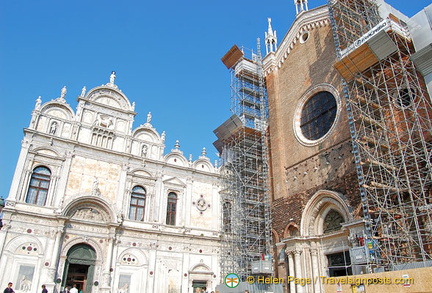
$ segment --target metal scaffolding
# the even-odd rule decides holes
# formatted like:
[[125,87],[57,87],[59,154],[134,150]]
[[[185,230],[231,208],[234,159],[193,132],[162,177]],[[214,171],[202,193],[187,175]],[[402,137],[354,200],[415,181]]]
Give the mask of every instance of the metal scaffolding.
[[432,104],[422,77],[418,73],[410,58],[413,53],[413,45],[405,23],[391,14],[385,20],[380,17],[377,4],[371,0],[329,0],[329,7],[336,48],[339,60],[335,66],[345,80],[345,94],[354,154],[366,227],[365,235],[368,243],[368,265],[394,270],[410,263],[424,264],[432,258],[432,128],[431,124]]
[[256,273],[272,273],[271,260],[261,261],[264,256],[269,255],[271,236],[271,221],[269,197],[267,183],[268,170],[266,141],[267,121],[267,96],[264,81],[259,41],[256,53],[248,51],[250,58],[245,58],[245,49],[240,50],[236,45],[221,59],[231,72],[231,110],[233,114],[230,118],[214,131],[218,138],[214,144],[221,154],[222,168],[224,186],[222,194],[223,218],[223,231],[221,265],[222,276],[232,273],[237,273],[243,282],[247,276]]

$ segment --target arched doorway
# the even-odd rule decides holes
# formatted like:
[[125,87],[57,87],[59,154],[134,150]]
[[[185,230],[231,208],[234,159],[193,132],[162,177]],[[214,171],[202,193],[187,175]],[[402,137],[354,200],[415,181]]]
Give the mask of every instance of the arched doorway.
[[96,253],[94,249],[90,246],[86,244],[81,243],[74,246],[68,251],[65,266],[63,282],[63,287],[67,286],[71,287],[75,284],[79,292],[86,293],[91,293],[95,266],[96,260]]

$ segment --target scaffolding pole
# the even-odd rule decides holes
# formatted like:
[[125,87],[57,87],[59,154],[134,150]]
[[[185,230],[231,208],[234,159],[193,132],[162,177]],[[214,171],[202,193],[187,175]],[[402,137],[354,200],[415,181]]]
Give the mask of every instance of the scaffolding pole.
[[[243,282],[246,277],[258,273],[272,273],[272,266],[263,270],[261,259],[270,254],[271,240],[271,219],[267,178],[268,174],[267,147],[267,96],[264,81],[259,39],[257,52],[248,51],[249,57],[245,58],[245,49],[240,50],[236,45],[221,59],[230,70],[231,76],[231,111],[234,115],[214,131],[219,140],[214,143],[221,155],[222,173],[224,185],[222,193],[223,221],[222,225],[223,229],[221,265],[222,276],[235,272]],[[257,264],[262,267],[257,268]]]
[[353,151],[358,177],[364,217],[367,221],[365,233],[370,244],[369,267],[376,266],[389,270],[394,270],[409,263],[424,263],[432,258],[432,170],[431,166],[432,152],[431,100],[426,90],[423,78],[419,74],[410,58],[414,51],[412,42],[406,24],[392,15],[383,20],[379,15],[377,4],[371,0],[329,0],[330,17],[339,61],[334,65],[344,79],[344,89],[349,120]]

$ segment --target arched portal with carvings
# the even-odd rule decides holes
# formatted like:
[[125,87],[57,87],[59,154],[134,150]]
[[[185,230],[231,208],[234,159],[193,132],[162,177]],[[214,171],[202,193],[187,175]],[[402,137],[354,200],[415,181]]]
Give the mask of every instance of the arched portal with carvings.
[[79,243],[70,248],[67,254],[67,258],[65,264],[64,274],[63,281],[63,285],[71,287],[76,286],[76,288],[84,293],[92,293],[92,288],[96,262],[96,251],[89,244]]

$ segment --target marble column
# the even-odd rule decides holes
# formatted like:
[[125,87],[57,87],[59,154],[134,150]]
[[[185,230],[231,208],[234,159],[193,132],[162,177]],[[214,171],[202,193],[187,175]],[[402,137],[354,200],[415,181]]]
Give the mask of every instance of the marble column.
[[105,267],[103,273],[103,283],[102,288],[110,288],[111,286],[111,271],[110,271],[112,263],[113,251],[113,245],[115,240],[115,236],[114,235],[110,235],[108,242],[107,252],[105,262]]
[[56,276],[59,253],[61,243],[61,239],[63,231],[63,227],[57,227],[56,230],[51,230],[51,239],[55,239],[54,240],[50,240],[50,245],[48,250],[47,248],[47,253],[48,251],[52,252],[51,257],[49,261],[48,275],[48,279],[46,283],[49,285],[54,284]]
[[[302,272],[301,268],[302,268],[301,258],[300,258],[302,251],[298,249],[293,251],[294,257],[296,278],[302,278]],[[303,293],[304,291],[304,287],[300,284],[296,284],[297,293]]]
[[[288,274],[289,272],[288,276],[294,276],[295,278],[295,271],[293,255],[292,251],[286,251],[288,258]],[[296,291],[294,282],[291,282],[289,283],[290,293],[295,293]]]
[[314,292],[318,292],[316,293],[322,292],[321,285],[320,277],[319,275],[318,256],[318,250],[315,248],[314,248],[310,250],[312,263],[313,282]]

